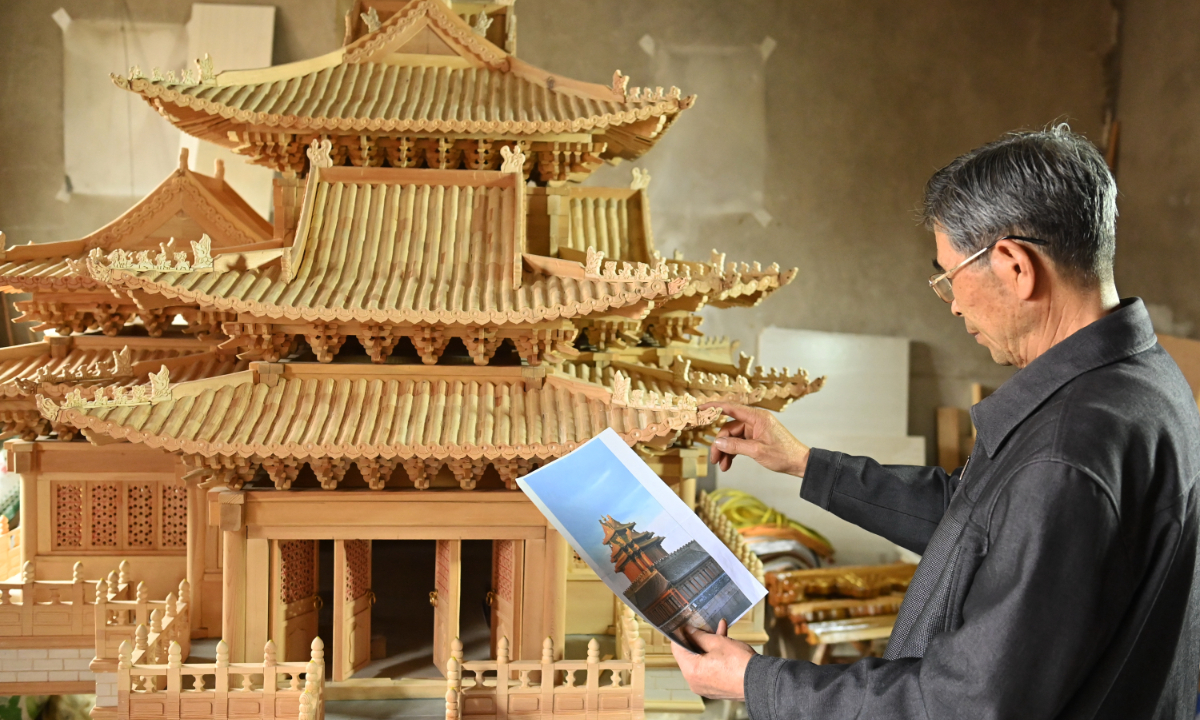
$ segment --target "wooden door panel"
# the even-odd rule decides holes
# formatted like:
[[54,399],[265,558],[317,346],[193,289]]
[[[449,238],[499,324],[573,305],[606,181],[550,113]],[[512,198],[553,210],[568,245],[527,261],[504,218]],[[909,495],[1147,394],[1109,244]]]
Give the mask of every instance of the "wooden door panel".
[[319,593],[319,565],[317,540],[287,540],[272,542],[271,602],[270,613],[271,637],[276,645],[277,657],[284,662],[305,661],[310,657],[310,646],[317,633],[318,611],[320,606]]
[[520,633],[517,625],[519,618],[515,611],[520,605],[520,595],[523,564],[522,542],[511,540],[494,540],[493,545],[492,578],[490,599],[491,613],[491,652],[494,659],[497,655],[497,646],[500,638],[507,638],[509,642],[509,658],[520,657],[518,644],[520,639]]
[[459,635],[459,626],[460,614],[459,610],[461,571],[461,540],[438,540],[436,544],[434,589],[436,600],[434,604],[434,664],[444,676],[446,664],[451,654],[451,644]]
[[367,540],[335,541],[335,584],[334,593],[335,611],[334,615],[335,637],[334,680],[346,680],[370,661],[371,613],[374,596],[371,589],[371,542]]

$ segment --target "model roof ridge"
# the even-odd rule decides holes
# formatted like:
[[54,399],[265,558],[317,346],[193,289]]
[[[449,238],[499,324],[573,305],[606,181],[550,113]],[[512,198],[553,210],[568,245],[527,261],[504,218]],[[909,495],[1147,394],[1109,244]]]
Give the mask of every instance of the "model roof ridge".
[[[432,134],[489,134],[501,136],[550,136],[552,141],[580,142],[560,135],[585,133],[606,135],[589,152],[635,157],[649,148],[677,113],[691,106],[696,96],[683,97],[679,89],[628,89],[628,78],[616,71],[611,87],[565,78],[525,63],[479,35],[440,0],[413,0],[375,30],[337,50],[312,59],[268,68],[211,73],[211,68],[180,78],[156,70],[150,79],[133,67],[128,77],[113,74],[113,82],[156,105],[169,104],[179,109],[162,113],[182,131],[236,149],[258,163],[284,170],[301,171],[304,159],[293,152],[295,143],[306,143],[313,134],[373,136],[399,133]],[[423,34],[436,41],[436,53],[406,46]],[[289,135],[265,144],[264,128]],[[621,139],[611,133],[619,126],[638,137]],[[281,154],[280,141],[289,149]],[[369,152],[383,153],[382,146]]]
[[215,342],[185,337],[150,338],[74,335],[70,336],[48,336],[44,341],[0,349],[0,421],[6,434],[17,434],[27,440],[56,431],[60,440],[71,440],[77,429],[69,424],[45,420],[34,401],[37,395],[59,401],[76,388],[129,388],[147,382],[150,374],[166,366],[179,382],[226,374],[243,368],[245,363],[217,351]]
[[158,448],[209,458],[239,457],[258,464],[272,458],[348,458],[356,462],[376,458],[448,461],[456,458],[548,460],[566,454],[610,426],[628,443],[651,442],[712,421],[713,413],[651,411],[617,407],[586,392],[574,392],[557,381],[538,386],[516,383],[410,379],[381,382],[340,378],[280,378],[272,382],[255,382],[252,370],[197,383],[172,385],[169,397],[149,402],[113,406],[71,407],[39,399],[39,409],[55,422]]
[[[0,254],[0,290],[7,292],[24,292],[36,289],[69,289],[91,287],[97,285],[92,277],[72,272],[65,260],[82,258],[92,250],[136,249],[175,214],[183,210],[212,240],[217,249],[257,245],[274,241],[274,230],[224,179],[223,164],[218,159],[215,175],[208,176],[188,168],[188,149],[181,149],[179,166],[157,186],[120,216],[97,230],[79,239],[10,247]],[[141,249],[158,249],[159,242]]]
[[641,276],[632,265],[627,276],[588,275],[585,267],[564,275],[539,270],[524,278],[525,188],[517,172],[396,168],[323,167],[316,163],[308,178],[294,239],[279,263],[221,271],[183,272],[102,268],[105,283],[125,291],[142,291],[210,309],[247,313],[262,318],[331,322],[401,323],[474,325],[535,323],[624,308],[679,293],[687,281],[680,277]]

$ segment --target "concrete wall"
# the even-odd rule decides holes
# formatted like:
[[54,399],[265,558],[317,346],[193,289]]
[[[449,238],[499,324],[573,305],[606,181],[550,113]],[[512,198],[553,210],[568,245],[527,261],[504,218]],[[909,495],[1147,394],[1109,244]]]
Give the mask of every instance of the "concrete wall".
[[[735,336],[752,353],[759,328],[770,325],[905,336],[913,339],[910,433],[933,436],[934,407],[940,404],[966,405],[971,381],[1000,384],[1009,372],[996,367],[927,288],[933,241],[913,220],[927,176],[960,153],[1014,128],[1039,126],[1062,117],[1094,138],[1100,133],[1104,95],[1103,57],[1110,45],[1112,13],[1107,3],[1094,0],[1015,0],[968,4],[951,0],[872,0],[854,3],[804,0],[519,0],[520,56],[556,73],[607,84],[618,67],[643,86],[651,79],[650,59],[637,45],[643,34],[674,45],[749,45],[771,36],[779,43],[766,66],[767,130],[771,149],[764,204],[775,220],[764,229],[748,216],[711,221],[684,251],[704,258],[713,246],[727,251],[731,260],[762,260],[801,268],[795,283],[756,310],[724,310],[708,318],[706,332]],[[59,3],[7,0],[0,7],[0,138],[0,226],[14,243],[68,239],[88,232],[119,214],[132,200],[75,198],[67,205],[53,199],[62,183],[61,33],[49,16]],[[275,62],[284,62],[324,53],[340,41],[342,0],[278,0]],[[134,20],[185,21],[191,4],[180,0],[128,0]],[[118,17],[125,3],[114,0],[61,0],[73,17]],[[702,99],[689,114],[713,113],[736,134],[739,108],[709,106]],[[835,382],[837,368],[810,368]],[[702,171],[704,154],[719,148],[697,148],[697,169]]]
[[1120,188],[1117,281],[1123,294],[1137,295],[1170,308],[1177,324],[1191,325],[1191,333],[1177,328],[1176,334],[1193,335],[1200,326],[1200,294],[1196,291],[1200,268],[1200,34],[1200,4],[1186,0],[1128,0],[1124,5],[1122,56],[1118,116],[1122,124],[1117,182]]
[[[933,254],[932,236],[916,225],[914,213],[929,175],[959,154],[1013,129],[1037,127],[1062,118],[1094,139],[1102,133],[1104,93],[1103,59],[1111,44],[1113,14],[1108,3],[1090,0],[965,3],[948,0],[874,0],[854,3],[783,0],[752,2],[677,0],[519,0],[520,56],[532,63],[572,77],[608,84],[616,67],[632,78],[632,86],[649,84],[653,67],[636,43],[645,34],[672,45],[749,45],[772,36],[779,44],[766,64],[767,126],[770,151],[765,203],[774,220],[766,229],[747,216],[709,222],[685,252],[706,259],[711,248],[726,250],[730,260],[758,260],[800,267],[794,284],[753,310],[726,309],[711,314],[703,330],[740,338],[751,353],[759,330],[767,325],[912,337],[910,432],[934,438],[934,407],[945,403],[967,407],[971,381],[996,386],[1009,376],[967,334],[927,286]],[[689,114],[718,113],[731,134],[738,132],[738,107],[706,108],[703,97],[678,122],[691,122]],[[703,172],[703,157],[718,148],[696,148],[697,172]],[[809,368],[836,383],[836,368]]]

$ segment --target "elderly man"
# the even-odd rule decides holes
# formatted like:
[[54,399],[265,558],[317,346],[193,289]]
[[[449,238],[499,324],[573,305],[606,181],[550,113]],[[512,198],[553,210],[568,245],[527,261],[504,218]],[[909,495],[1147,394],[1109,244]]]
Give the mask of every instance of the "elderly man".
[[995,361],[1021,370],[971,412],[979,435],[965,466],[949,473],[935,467],[882,466],[869,459],[804,446],[768,412],[722,404],[732,419],[712,445],[711,460],[724,471],[741,454],[769,469],[802,478],[801,497],[923,556],[897,618],[885,656],[839,667],[757,656],[749,647],[718,634],[695,633],[702,655],[674,647],[676,657],[693,690],[711,698],[745,699],[751,720],[925,718],[960,720],[1003,718],[1191,719],[1194,712],[1200,655],[1200,584],[1197,580],[1200,527],[1200,414],[1183,376],[1155,339],[1146,309],[1138,298],[1119,300],[1113,281],[1116,185],[1099,152],[1088,141],[1062,128],[1013,134],[962,156],[935,174],[926,188],[925,219],[935,237],[938,271],[929,284]]

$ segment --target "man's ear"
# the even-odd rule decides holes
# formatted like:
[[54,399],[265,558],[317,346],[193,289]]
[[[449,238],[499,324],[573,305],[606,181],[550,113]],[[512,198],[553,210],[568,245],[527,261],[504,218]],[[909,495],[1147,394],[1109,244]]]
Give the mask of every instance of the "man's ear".
[[1039,273],[1045,272],[1045,269],[1034,252],[1017,242],[1008,240],[1000,240],[992,250],[991,259],[992,269],[1001,283],[1008,287],[1019,300],[1030,300],[1038,290]]

